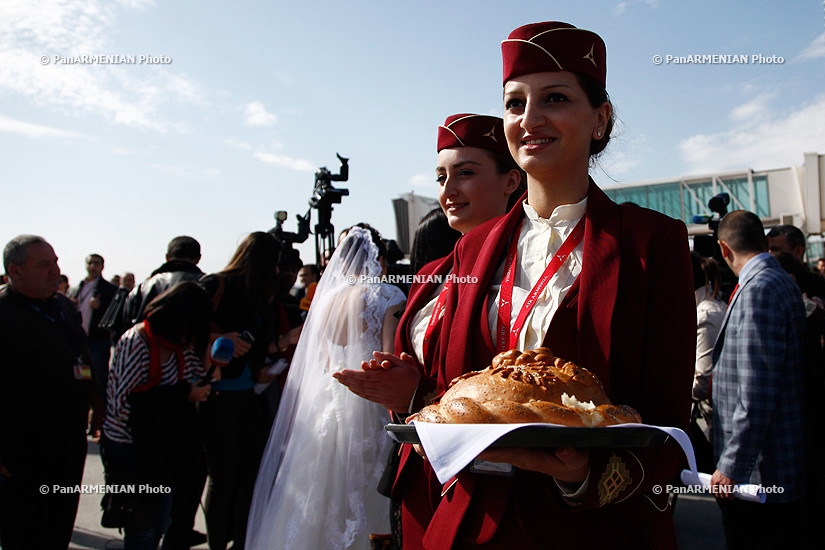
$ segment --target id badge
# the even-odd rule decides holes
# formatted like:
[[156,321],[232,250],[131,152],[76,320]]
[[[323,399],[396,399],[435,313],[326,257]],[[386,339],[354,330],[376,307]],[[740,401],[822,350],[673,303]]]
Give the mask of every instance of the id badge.
[[88,381],[92,379],[92,371],[91,367],[83,362],[82,360],[78,359],[77,363],[73,366],[74,378],[75,380],[84,381]]
[[494,475],[514,476],[514,469],[512,465],[508,463],[501,463],[482,460],[478,459],[474,459],[473,463],[470,469],[471,473]]

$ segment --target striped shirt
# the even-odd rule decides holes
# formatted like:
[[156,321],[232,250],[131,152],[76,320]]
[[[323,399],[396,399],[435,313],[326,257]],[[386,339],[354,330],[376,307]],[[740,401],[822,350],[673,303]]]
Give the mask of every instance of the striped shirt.
[[[128,395],[136,388],[148,381],[150,357],[148,344],[138,332],[136,327],[131,327],[118,342],[111,363],[107,389],[107,408],[103,428],[107,438],[120,443],[133,443],[128,424],[130,409]],[[206,373],[201,361],[188,346],[184,351],[184,380],[191,380]],[[178,370],[176,354],[172,353],[168,359],[161,363],[161,376],[160,385],[174,385],[177,381]]]

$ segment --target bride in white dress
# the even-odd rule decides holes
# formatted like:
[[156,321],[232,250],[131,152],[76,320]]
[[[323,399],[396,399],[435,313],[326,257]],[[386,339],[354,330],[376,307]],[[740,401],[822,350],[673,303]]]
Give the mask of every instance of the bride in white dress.
[[389,533],[389,500],[376,491],[391,441],[382,427],[390,420],[387,411],[379,405],[360,398],[333,379],[332,373],[347,368],[359,368],[362,361],[369,360],[375,350],[391,350],[397,315],[406,298],[398,288],[379,282],[384,271],[374,239],[375,231],[355,226],[336,250],[321,278],[294,355],[280,405],[259,471],[248,523],[246,549],[289,549],[321,550],[330,549],[369,549],[369,533]]

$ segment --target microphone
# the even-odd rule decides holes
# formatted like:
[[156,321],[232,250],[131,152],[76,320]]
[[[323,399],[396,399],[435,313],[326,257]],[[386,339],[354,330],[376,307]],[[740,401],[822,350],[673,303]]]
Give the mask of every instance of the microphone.
[[199,385],[203,386],[209,383],[216,368],[225,366],[229,363],[233,356],[235,347],[233,341],[224,337],[218,337],[213,344],[210,353],[211,365],[206,375]]

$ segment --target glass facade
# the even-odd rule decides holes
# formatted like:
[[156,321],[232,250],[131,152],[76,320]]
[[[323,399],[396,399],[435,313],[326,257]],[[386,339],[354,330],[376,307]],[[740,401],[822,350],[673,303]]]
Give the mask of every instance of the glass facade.
[[769,200],[767,175],[755,175],[751,176],[752,190],[747,175],[736,177],[716,178],[690,182],[679,181],[671,183],[661,183],[623,188],[619,187],[611,187],[603,189],[608,196],[617,203],[629,202],[652,209],[674,218],[679,219],[690,225],[694,216],[712,215],[707,205],[709,200],[717,194],[727,192],[732,196],[729,210],[742,208],[753,211],[761,218],[767,218],[771,216]]

